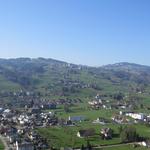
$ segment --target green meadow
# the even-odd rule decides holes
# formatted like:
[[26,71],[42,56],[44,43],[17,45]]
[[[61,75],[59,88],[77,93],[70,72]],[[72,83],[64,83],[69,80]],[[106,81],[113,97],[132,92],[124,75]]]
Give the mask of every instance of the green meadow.
[[[63,118],[66,119],[70,116],[83,116],[85,117],[85,121],[80,122],[75,125],[77,126],[58,127],[54,127],[42,128],[38,129],[38,131],[43,137],[47,138],[50,145],[56,148],[65,147],[81,147],[82,144],[86,145],[87,141],[87,139],[77,137],[77,132],[81,129],[87,129],[91,128],[95,129],[96,134],[92,137],[89,137],[88,139],[93,146],[106,145],[118,144],[121,143],[121,139],[120,138],[118,129],[120,125],[111,123],[109,124],[103,125],[97,124],[93,124],[92,121],[97,119],[98,117],[102,117],[106,118],[110,120],[112,116],[119,112],[119,110],[108,110],[104,109],[96,110],[91,110],[83,104],[82,103],[79,107],[75,106],[71,107],[71,109],[69,113],[64,112],[63,106],[56,110],[56,114],[59,118]],[[110,140],[102,140],[100,137],[100,130],[105,127],[109,127],[113,129],[114,131],[115,136]],[[139,134],[141,136],[150,138],[150,127],[140,124],[136,124],[132,125],[137,129],[137,131]]]

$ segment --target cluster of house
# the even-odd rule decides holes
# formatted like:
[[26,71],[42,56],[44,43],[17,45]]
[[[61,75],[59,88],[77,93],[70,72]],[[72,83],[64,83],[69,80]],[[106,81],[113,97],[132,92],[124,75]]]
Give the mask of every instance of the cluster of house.
[[119,114],[113,116],[112,119],[115,123],[121,124],[125,124],[140,123],[138,122],[143,123],[141,122],[146,123],[150,124],[150,115],[145,114],[143,113],[139,113],[128,111],[123,111],[125,112],[121,111],[120,112]]
[[109,100],[105,100],[105,101],[101,99],[100,95],[98,94],[97,94],[94,99],[94,100],[88,102],[89,106],[94,109],[104,108],[105,109],[111,109],[111,106],[106,104],[109,103]]
[[98,94],[93,98],[94,99],[88,102],[88,103],[90,107],[90,108],[97,109],[102,109],[100,108],[107,109],[114,109],[123,110],[127,109],[129,110],[133,109],[136,105],[136,102],[125,101],[123,98],[123,100],[119,100],[115,101],[117,100],[114,101],[108,100],[108,97],[111,98],[114,96],[112,95],[102,95]]
[[39,126],[44,126],[51,125],[55,123],[57,119],[54,115],[53,113],[40,113],[39,115],[39,112],[35,113],[24,112],[20,112],[13,110],[0,108],[0,134],[4,136],[11,147],[12,147],[17,150],[32,150],[36,149],[38,150],[42,149],[46,149],[50,146],[47,143],[46,139],[42,138],[39,134],[34,131],[35,128]]
[[29,128],[21,128],[13,127],[9,125],[5,126],[1,126],[0,131],[1,135],[2,135],[6,138],[7,142],[10,146],[8,146],[15,150],[32,150],[36,149],[39,150],[44,149],[42,150],[49,148],[49,144],[48,146],[46,139],[42,138],[40,135],[35,132],[31,131],[31,129]]
[[97,108],[102,108],[106,107],[103,103],[101,99],[97,100],[89,101],[88,103],[91,107],[92,108],[99,109]]
[[115,115],[111,118],[114,123],[121,124],[131,124],[133,122],[125,116],[121,115],[117,115],[119,114]]
[[110,123],[112,122],[108,119],[102,117],[98,117],[97,119],[92,122],[92,123],[97,124],[98,124],[104,125]]
[[78,98],[74,99],[57,99],[55,100],[43,98],[42,94],[39,92],[26,91],[20,90],[21,91],[14,92],[0,91],[1,101],[1,107],[5,107],[7,105],[5,100],[7,96],[8,97],[11,98],[11,105],[8,105],[8,108],[15,108],[13,109],[20,108],[24,108],[28,109],[29,108],[33,108],[33,106],[40,107],[38,108],[43,110],[50,109],[56,109],[60,105],[64,105],[68,104],[68,105],[72,104],[81,103],[82,101],[82,100]]
[[133,118],[135,123],[138,123],[139,121],[146,122],[150,124],[150,115],[148,115],[143,113],[129,112],[125,112],[122,114],[126,114],[125,115],[130,117]]
[[117,101],[117,102],[113,103],[109,100],[104,98],[108,96],[107,95],[103,96],[105,95],[101,95],[97,94],[94,98],[94,100],[88,102],[89,106],[94,109],[101,109],[99,108],[108,109],[124,109],[128,108],[132,106],[131,104],[127,104],[127,103],[121,101]]
[[57,126],[71,126],[75,125],[75,122],[80,122],[85,120],[85,116],[76,116],[70,117],[69,115],[68,119],[63,119],[56,117],[55,113],[53,112],[42,112],[40,108],[35,106],[32,106],[34,107],[24,110],[22,109],[21,111],[13,109],[0,108],[0,134],[4,136],[8,140],[9,144],[17,150],[22,150],[23,148],[26,150],[30,150],[37,149],[35,150],[41,149],[45,150],[48,146],[47,141],[41,137],[38,133],[36,133],[34,129],[42,127]]
[[127,117],[122,115],[117,114],[113,116],[110,120],[102,117],[100,117],[93,121],[92,123],[97,124],[105,125],[110,123],[125,124],[130,124],[134,122],[132,121]]

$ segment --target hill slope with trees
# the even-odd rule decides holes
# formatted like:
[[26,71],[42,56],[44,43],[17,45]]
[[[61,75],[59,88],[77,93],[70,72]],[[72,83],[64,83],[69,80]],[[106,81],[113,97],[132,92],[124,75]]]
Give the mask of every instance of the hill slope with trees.
[[132,91],[137,92],[142,92],[150,90],[150,67],[136,64],[126,63],[120,63],[98,67],[92,67],[72,64],[52,59],[39,58],[35,59],[25,58],[18,58],[16,59],[0,59],[0,78],[1,82],[0,87],[1,91],[13,91],[23,89],[28,90],[39,91],[46,94],[50,93],[53,95],[59,95],[63,96],[73,94],[79,95],[82,94],[86,95],[87,94],[100,92],[105,93],[109,92],[109,93],[117,91],[132,92]]

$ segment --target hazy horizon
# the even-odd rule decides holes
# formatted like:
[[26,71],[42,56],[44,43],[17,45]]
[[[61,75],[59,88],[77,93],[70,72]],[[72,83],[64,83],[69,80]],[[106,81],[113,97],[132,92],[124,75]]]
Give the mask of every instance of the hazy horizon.
[[43,1],[37,0],[25,0],[21,1],[17,0],[11,1],[12,0],[1,1],[0,10],[0,58],[34,57],[32,58],[42,57],[51,58],[68,62],[70,63],[87,65],[92,66],[99,66],[121,62],[127,62],[145,65],[150,65],[150,32],[149,28],[150,24],[150,8],[149,10],[150,1],[146,0],[145,1],[137,0],[126,0],[122,1],[118,0],[97,0],[93,1],[87,0],[78,1],[63,0],[51,1],[47,0]]
[[27,58],[32,59],[37,59],[41,58],[46,59],[52,59],[53,60],[60,61],[70,64],[80,65],[84,66],[95,67],[99,67],[107,65],[111,65],[121,63],[126,63],[139,65],[148,66],[149,68],[150,65],[136,63],[134,62],[127,62],[123,61],[125,62],[122,61],[118,62],[110,63],[99,65],[94,65],[82,64],[78,63],[80,64],[77,63],[74,63],[63,60],[55,59],[56,58],[42,57],[18,57],[4,58],[0,57],[0,59],[7,59],[5,60],[14,59],[21,59],[21,58],[25,59],[23,58],[27,59],[25,58],[29,59]]

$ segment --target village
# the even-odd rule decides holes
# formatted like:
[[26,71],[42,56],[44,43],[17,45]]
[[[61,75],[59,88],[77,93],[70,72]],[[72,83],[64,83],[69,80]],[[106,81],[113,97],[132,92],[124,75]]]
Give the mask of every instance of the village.
[[2,140],[6,142],[7,147],[12,148],[10,149],[20,150],[24,149],[28,150],[39,149],[46,149],[50,148],[48,144],[46,139],[41,137],[36,131],[36,128],[45,128],[51,126],[59,126],[68,125],[72,124],[68,118],[68,120],[64,120],[56,116],[54,110],[53,112],[45,110],[53,109],[55,110],[58,105],[69,105],[70,103],[74,103],[81,102],[81,100],[80,99],[72,100],[59,99],[52,102],[45,99],[41,99],[39,95],[38,95],[33,92],[25,92],[21,91],[15,92],[7,92],[1,93],[2,98],[3,97],[10,97],[10,96],[14,97],[17,102],[17,105],[16,103],[12,103],[12,105],[8,105],[4,104],[0,109],[0,132]]
[[[39,150],[52,149],[52,148],[47,139],[39,134],[36,130],[40,128],[59,127],[64,127],[68,126],[73,128],[79,125],[79,123],[86,123],[87,117],[82,114],[80,115],[72,115],[69,113],[72,104],[77,105],[83,101],[80,99],[59,99],[54,101],[50,101],[46,99],[41,99],[41,96],[36,97],[27,92],[24,95],[22,91],[19,94],[15,93],[12,94],[23,100],[19,104],[24,107],[16,107],[16,110],[13,106],[2,106],[0,109],[0,132],[2,141],[4,141],[6,146],[10,149],[15,150],[35,150],[33,149]],[[107,140],[113,138],[113,128],[105,126],[110,124],[115,125],[124,125],[141,124],[145,124],[150,125],[150,114],[142,113],[134,111],[127,111],[132,108],[132,104],[121,101],[119,101],[115,104],[108,100],[102,100],[100,95],[98,93],[92,100],[87,102],[88,107],[90,111],[97,110],[105,110],[109,111],[114,109],[118,111],[114,114],[113,113],[109,119],[104,116],[88,120],[93,124],[93,128],[82,128],[75,133],[78,138],[85,138],[94,136],[95,134],[94,124],[99,124],[103,126],[103,128],[99,129],[99,134],[102,139]],[[138,140],[138,144],[146,147],[150,147],[150,143],[148,139],[141,138],[143,139]],[[67,117],[61,117],[57,111],[60,106],[64,106],[64,111],[66,111]]]
[[[111,102],[109,100],[105,101],[102,100],[99,96],[100,95],[96,95],[94,100],[93,101],[89,101],[88,103],[90,107],[90,108],[95,109],[103,109],[101,108],[106,109],[114,109],[121,110],[113,116],[112,117],[111,119],[115,122],[119,124],[124,124],[141,123],[146,123],[150,124],[150,114],[143,113],[137,112],[135,112],[137,111],[132,109],[133,105],[132,103],[128,103],[124,101],[117,101],[117,103],[115,104],[111,104]],[[99,122],[104,123],[99,120],[99,117],[95,122]]]

